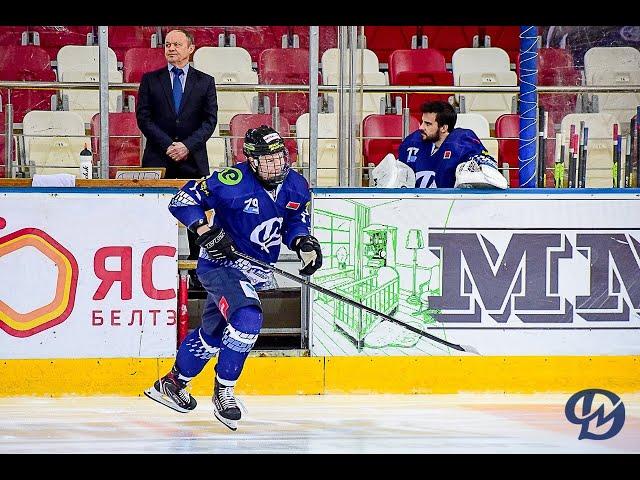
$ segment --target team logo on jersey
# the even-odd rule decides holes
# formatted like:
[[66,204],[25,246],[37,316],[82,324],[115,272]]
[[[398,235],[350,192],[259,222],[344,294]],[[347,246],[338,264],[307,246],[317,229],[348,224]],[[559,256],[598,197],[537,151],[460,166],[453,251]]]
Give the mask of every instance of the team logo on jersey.
[[[203,193],[207,196],[210,196],[210,192],[208,188],[207,183],[206,181],[208,177],[205,177],[198,181],[196,185],[196,189],[200,190]],[[197,190],[196,191],[197,194]]]
[[224,318],[228,320],[227,315],[227,313],[229,306],[228,302],[224,296],[222,296],[218,305],[218,307],[220,311]]
[[451,157],[452,152],[450,150],[446,150],[443,155],[443,158],[446,159],[450,159]]
[[289,201],[286,205],[286,208],[289,209],[296,210],[300,207],[300,203],[298,202]]
[[246,213],[257,214],[259,214],[259,210],[258,199],[256,198],[251,198],[244,201],[246,207],[242,210]]
[[226,185],[231,185],[229,186],[237,185],[241,181],[243,176],[241,171],[239,169],[232,167],[228,167],[218,174],[218,178],[220,182]]
[[411,163],[416,162],[418,153],[419,152],[419,148],[413,147],[408,147],[407,150],[407,155],[408,153],[407,159],[407,163]]
[[416,188],[437,188],[435,177],[435,171],[423,171],[416,173]]
[[240,281],[240,284],[243,291],[246,297],[251,298],[259,299],[259,298],[256,291],[254,287],[251,283],[244,281]]
[[254,228],[250,235],[250,240],[260,246],[261,249],[268,253],[269,251],[269,247],[279,245],[281,241],[281,235],[280,230],[283,219],[282,217],[277,217],[266,220]]

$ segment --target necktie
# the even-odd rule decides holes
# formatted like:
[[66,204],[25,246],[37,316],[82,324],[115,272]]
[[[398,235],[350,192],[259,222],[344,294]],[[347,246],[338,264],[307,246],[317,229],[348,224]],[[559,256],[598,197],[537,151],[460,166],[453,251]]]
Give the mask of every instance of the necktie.
[[175,67],[171,70],[174,75],[173,82],[173,96],[176,113],[179,111],[181,100],[183,94],[181,81],[180,78],[184,73],[182,69]]

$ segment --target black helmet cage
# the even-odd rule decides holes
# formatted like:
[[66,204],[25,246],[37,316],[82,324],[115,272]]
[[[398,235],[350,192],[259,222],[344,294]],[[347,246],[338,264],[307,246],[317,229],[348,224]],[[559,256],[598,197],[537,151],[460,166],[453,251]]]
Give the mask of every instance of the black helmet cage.
[[[288,151],[281,136],[273,128],[264,125],[255,129],[249,129],[245,136],[243,150],[251,168],[256,175],[260,182],[269,188],[274,188],[279,184],[283,182],[290,169],[290,161]],[[265,158],[265,157],[282,153],[281,164],[273,164],[273,158]]]

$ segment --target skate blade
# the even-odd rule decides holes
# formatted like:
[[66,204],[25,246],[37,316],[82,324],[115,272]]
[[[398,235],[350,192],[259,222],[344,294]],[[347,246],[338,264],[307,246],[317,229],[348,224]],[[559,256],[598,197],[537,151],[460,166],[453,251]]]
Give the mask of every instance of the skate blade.
[[222,423],[232,431],[236,431],[237,429],[237,420],[230,420],[223,417],[222,417],[214,407],[214,416]]
[[185,409],[177,405],[172,401],[164,396],[153,387],[152,387],[144,391],[145,395],[155,401],[172,409],[181,413],[187,413],[191,411],[186,409]]

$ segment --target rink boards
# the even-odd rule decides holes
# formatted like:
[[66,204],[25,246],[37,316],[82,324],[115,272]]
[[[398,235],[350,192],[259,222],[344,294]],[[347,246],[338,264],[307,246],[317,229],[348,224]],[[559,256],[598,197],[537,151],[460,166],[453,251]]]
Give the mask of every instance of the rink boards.
[[[340,293],[359,295],[358,300],[454,343],[474,345],[483,356],[463,354],[389,323],[337,308],[335,301],[313,294],[310,309],[310,356],[250,356],[237,391],[256,394],[521,392],[572,392],[580,388],[608,388],[619,392],[640,390],[640,218],[639,191],[537,192],[516,191],[504,193],[437,191],[318,189],[311,204],[314,233],[322,243],[326,263],[312,280]],[[177,253],[177,225],[166,209],[172,189],[102,191],[2,189],[0,209],[0,395],[138,394],[169,369],[175,352]],[[209,395],[212,382],[211,367],[193,382],[194,394]]]

